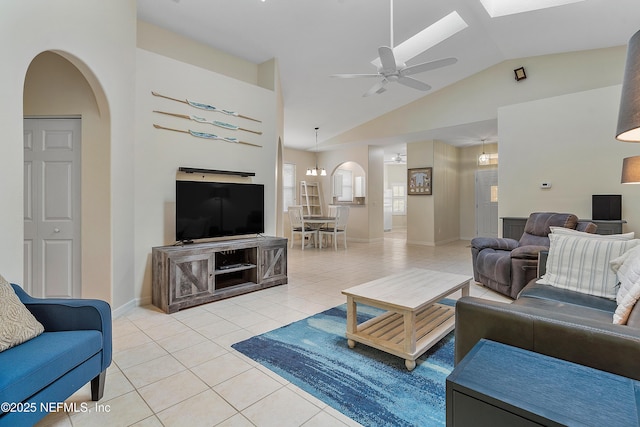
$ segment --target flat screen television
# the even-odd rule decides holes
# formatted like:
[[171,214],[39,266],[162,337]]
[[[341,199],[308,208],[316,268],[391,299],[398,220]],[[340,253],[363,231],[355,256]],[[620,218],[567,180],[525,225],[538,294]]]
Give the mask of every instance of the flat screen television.
[[189,241],[201,239],[264,233],[264,184],[247,184],[220,182],[190,181],[176,181],[176,241]]

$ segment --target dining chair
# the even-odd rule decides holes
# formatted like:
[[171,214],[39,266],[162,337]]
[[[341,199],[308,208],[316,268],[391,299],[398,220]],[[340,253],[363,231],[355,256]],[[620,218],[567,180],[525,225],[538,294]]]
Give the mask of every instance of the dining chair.
[[291,249],[294,245],[295,234],[299,234],[301,238],[302,251],[305,249],[305,240],[306,236],[311,236],[316,247],[318,246],[318,230],[305,225],[303,218],[303,206],[299,205],[294,206],[289,206],[288,211],[291,228]]
[[337,206],[336,209],[335,222],[319,229],[320,236],[320,248],[322,248],[322,241],[324,236],[331,236],[334,247],[334,250],[337,250],[337,236],[342,233],[345,250],[347,247],[347,241],[346,236],[349,213],[349,206]]
[[327,214],[328,217],[335,217],[338,206],[339,205],[328,205]]

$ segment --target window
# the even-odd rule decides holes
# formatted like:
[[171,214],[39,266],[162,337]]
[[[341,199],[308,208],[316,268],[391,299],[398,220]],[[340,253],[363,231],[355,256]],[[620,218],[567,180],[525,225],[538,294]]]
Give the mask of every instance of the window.
[[392,214],[397,215],[406,215],[406,189],[404,184],[391,184],[392,194]]
[[295,182],[296,172],[296,168],[295,164],[288,163],[284,163],[283,168],[283,211],[288,213],[288,207],[296,204],[296,187]]
[[344,169],[338,169],[334,175],[334,190],[333,195],[337,197],[337,201],[344,202],[353,202],[353,177],[352,171]]

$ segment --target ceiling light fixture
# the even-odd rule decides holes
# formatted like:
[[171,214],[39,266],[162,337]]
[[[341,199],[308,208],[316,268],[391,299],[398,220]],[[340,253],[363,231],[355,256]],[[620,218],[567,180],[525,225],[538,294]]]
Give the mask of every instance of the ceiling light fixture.
[[315,129],[315,138],[316,144],[315,159],[316,161],[314,169],[308,168],[305,175],[309,176],[326,176],[327,174],[325,169],[324,168],[320,169],[319,170],[317,162],[318,142],[318,132],[319,128],[317,126]]
[[478,158],[478,164],[481,165],[488,165],[489,163],[489,157],[486,153],[485,155],[485,149],[484,147],[485,143],[485,139],[482,139],[482,153]]
[[583,0],[520,0],[516,1],[512,0],[480,0],[483,6],[492,18],[532,11],[560,6],[585,1]]
[[[460,31],[468,27],[468,25],[460,16],[456,10],[395,47],[391,46],[396,60],[402,63],[406,62],[423,52],[431,48],[454,35]],[[380,58],[376,58],[371,63],[378,68],[382,66]]]
[[490,154],[485,153],[485,149],[484,147],[486,140],[487,139],[482,139],[482,154],[478,156],[478,165],[483,166],[494,165],[498,164],[498,153],[488,153]]

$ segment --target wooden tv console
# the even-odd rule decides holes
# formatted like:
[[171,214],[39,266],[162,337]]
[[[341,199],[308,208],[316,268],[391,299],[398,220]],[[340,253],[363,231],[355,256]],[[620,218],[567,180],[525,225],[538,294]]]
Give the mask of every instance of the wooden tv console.
[[287,283],[287,239],[275,237],[256,237],[176,246],[152,247],[152,304],[168,313],[173,313],[186,308],[270,287]]

